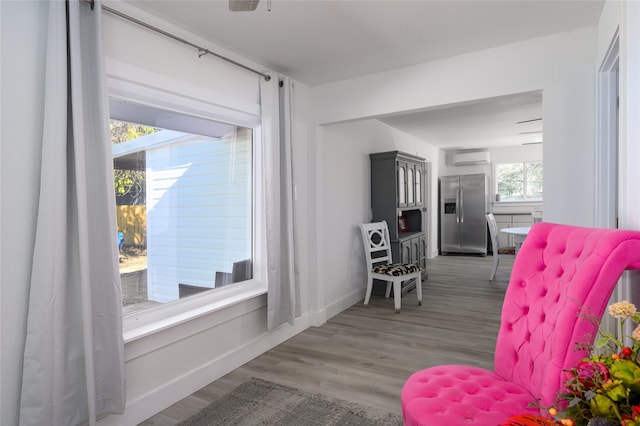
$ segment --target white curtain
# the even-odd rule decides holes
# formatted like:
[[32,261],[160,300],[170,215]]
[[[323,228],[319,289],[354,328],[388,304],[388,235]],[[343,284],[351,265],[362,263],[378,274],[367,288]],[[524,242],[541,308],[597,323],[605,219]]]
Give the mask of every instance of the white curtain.
[[108,413],[122,413],[124,408],[124,348],[122,334],[122,311],[116,240],[115,207],[107,101],[102,60],[100,2],[96,1],[94,9],[79,0],[64,2],[53,0],[49,2],[49,11],[45,75],[45,95],[43,113],[42,157],[39,199],[32,266],[21,394],[20,425],[72,425],[95,424],[96,419]]
[[267,267],[268,293],[267,302],[267,330],[272,330],[285,323],[293,324],[295,317],[300,316],[300,307],[295,255],[294,232],[293,181],[292,124],[292,102],[293,98],[292,83],[288,78],[278,78],[274,75],[269,82],[261,78],[261,100],[264,185],[263,189],[266,221]]

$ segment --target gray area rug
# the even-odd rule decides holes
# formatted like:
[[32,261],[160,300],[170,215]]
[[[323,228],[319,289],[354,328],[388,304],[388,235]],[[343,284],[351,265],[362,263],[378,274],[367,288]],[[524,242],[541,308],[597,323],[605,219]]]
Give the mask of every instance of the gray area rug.
[[345,425],[362,426],[398,426],[403,424],[402,415],[372,409],[338,399],[333,399],[317,394],[308,393],[298,389],[255,378],[239,386],[227,395],[215,401],[195,415],[180,423],[176,426],[247,425],[313,426]]

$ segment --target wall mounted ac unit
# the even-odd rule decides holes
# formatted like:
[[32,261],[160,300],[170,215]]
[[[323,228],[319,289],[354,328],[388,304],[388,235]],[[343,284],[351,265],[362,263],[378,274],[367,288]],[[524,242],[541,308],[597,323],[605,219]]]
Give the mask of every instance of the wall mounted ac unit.
[[475,151],[473,152],[459,152],[454,154],[453,159],[453,164],[456,166],[481,165],[486,165],[490,164],[490,151]]

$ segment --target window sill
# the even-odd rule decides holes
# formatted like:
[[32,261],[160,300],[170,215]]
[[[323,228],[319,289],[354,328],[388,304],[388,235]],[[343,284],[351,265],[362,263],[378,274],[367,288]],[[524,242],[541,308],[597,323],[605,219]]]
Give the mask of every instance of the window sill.
[[[144,311],[134,313],[123,318],[123,334],[125,345],[129,344],[201,318],[231,308],[249,300],[256,299],[268,292],[266,286],[252,281],[222,288],[210,294],[205,294],[182,299],[171,303]],[[208,324],[213,327],[216,324]]]

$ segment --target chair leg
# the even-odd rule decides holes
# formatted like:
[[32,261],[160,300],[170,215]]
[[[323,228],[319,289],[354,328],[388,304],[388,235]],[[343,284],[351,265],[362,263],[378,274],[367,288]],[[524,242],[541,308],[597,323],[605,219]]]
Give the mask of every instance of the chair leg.
[[366,305],[368,305],[372,291],[373,279],[372,277],[368,277],[366,293],[364,303]]
[[494,253],[493,265],[493,269],[489,279],[491,282],[494,278],[497,272],[499,261],[499,255],[495,254]]
[[418,305],[421,306],[422,304],[422,274],[423,273],[419,272],[416,278],[416,294],[417,292]]
[[385,294],[385,298],[389,298],[390,297],[391,289],[392,282],[391,281],[387,281],[386,291]]
[[393,283],[394,297],[394,301],[395,313],[398,314],[400,313],[401,301],[401,282],[399,281],[394,281]]

